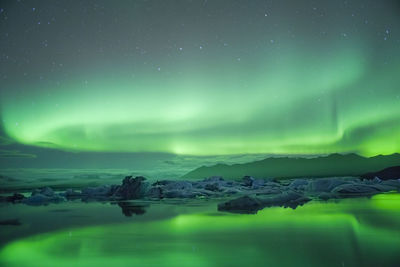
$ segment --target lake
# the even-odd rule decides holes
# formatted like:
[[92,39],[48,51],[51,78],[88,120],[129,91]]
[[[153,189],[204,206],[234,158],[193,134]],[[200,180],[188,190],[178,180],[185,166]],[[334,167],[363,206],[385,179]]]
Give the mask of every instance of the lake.
[[280,207],[267,208],[255,214],[236,214],[217,211],[217,204],[224,200],[197,200],[179,201],[106,203],[92,202],[86,203],[78,201],[35,207],[18,204],[3,204],[0,209],[0,220],[17,219],[20,225],[0,225],[1,246],[0,251],[0,266],[77,267],[82,266],[292,266],[400,266],[400,193],[387,193],[368,198],[358,198],[326,201],[312,201],[294,210]]

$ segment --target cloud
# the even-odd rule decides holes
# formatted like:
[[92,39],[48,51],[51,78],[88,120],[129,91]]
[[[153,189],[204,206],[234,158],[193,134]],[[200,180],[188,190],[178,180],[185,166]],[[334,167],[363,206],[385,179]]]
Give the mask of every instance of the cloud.
[[4,136],[1,136],[0,134],[0,146],[5,145],[9,145],[15,143],[13,140]]
[[0,149],[0,158],[34,158],[38,157],[34,154],[27,153],[23,153],[17,150],[6,150]]

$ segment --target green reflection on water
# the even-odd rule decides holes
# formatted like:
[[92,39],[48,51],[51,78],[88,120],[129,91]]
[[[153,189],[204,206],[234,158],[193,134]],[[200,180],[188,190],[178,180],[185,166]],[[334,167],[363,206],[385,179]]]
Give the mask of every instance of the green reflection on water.
[[180,215],[173,218],[146,222],[135,222],[70,229],[51,233],[37,235],[11,243],[4,247],[0,253],[0,266],[154,266],[341,266],[398,266],[400,255],[400,194],[382,194],[369,199],[348,199],[337,202],[312,202],[295,210],[280,208],[268,208],[255,215],[197,213]]

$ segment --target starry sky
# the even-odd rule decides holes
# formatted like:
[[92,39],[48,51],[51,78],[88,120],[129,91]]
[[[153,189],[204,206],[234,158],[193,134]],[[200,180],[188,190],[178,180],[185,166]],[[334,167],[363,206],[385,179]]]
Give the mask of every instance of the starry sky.
[[199,156],[213,155],[264,154],[307,155],[354,152],[366,156],[400,152],[400,1],[353,0],[341,1],[256,0],[144,1],[0,1],[0,156],[10,158],[35,157],[37,151],[60,151],[78,153],[159,153]]

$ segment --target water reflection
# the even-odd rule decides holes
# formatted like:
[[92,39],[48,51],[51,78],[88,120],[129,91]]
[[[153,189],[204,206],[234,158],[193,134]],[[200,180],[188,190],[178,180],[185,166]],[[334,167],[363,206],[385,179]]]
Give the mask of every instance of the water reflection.
[[148,205],[143,205],[137,204],[130,202],[117,202],[118,206],[122,209],[122,213],[127,217],[132,217],[132,215],[141,215],[145,214],[147,206],[148,207],[150,206]]
[[21,225],[21,221],[20,223],[19,219],[9,219],[5,220],[2,220],[0,221],[0,225],[8,225],[17,226]]
[[[0,251],[0,266],[59,266],[211,266],[372,266],[397,266],[400,259],[400,194],[385,194],[366,199],[347,199],[337,202],[310,202],[294,210],[280,207],[268,208],[251,215],[224,213],[219,213],[225,216],[215,216],[215,203],[193,213],[184,212],[194,208],[183,205],[179,206],[180,212],[177,216],[171,217],[158,216],[159,213],[173,207],[162,204],[158,205],[159,209],[149,209],[141,218],[151,215],[151,220],[129,220],[123,223],[73,228],[34,236],[10,243]],[[135,211],[147,208],[125,203],[118,203],[123,210]]]

